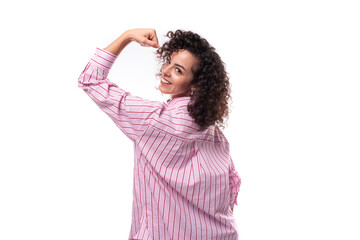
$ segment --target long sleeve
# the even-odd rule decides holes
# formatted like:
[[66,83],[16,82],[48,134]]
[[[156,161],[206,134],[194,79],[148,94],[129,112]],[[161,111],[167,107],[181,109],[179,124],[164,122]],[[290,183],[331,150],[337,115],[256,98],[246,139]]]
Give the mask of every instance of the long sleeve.
[[176,125],[176,121],[184,121],[179,119],[178,111],[175,109],[169,110],[165,103],[158,101],[152,101],[136,96],[120,88],[114,83],[109,81],[108,76],[109,71],[116,60],[117,56],[103,49],[97,48],[95,53],[83,70],[78,79],[78,87],[82,88],[86,93],[97,105],[102,111],[106,113],[123,133],[133,141],[139,137],[149,125],[161,129],[170,133],[179,130],[180,125]]
[[229,175],[229,181],[230,199],[230,205],[232,209],[234,206],[234,204],[238,205],[237,200],[238,193],[240,189],[241,181],[241,179],[236,170],[233,162],[231,158],[230,156],[231,161],[231,165]]

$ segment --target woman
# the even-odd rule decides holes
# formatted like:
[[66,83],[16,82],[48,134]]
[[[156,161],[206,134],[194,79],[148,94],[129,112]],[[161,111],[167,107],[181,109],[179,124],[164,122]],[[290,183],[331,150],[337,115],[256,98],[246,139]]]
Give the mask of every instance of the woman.
[[[132,222],[129,239],[238,239],[238,232],[236,222],[232,212],[237,199],[241,180],[235,169],[230,153],[229,143],[219,128],[224,118],[228,116],[227,102],[230,96],[229,82],[223,63],[213,47],[205,39],[190,31],[169,31],[167,35],[170,39],[160,47],[154,29],[132,29],[125,32],[106,48],[96,48],[96,52],[78,78],[78,84],[99,107],[103,111],[108,115],[124,134],[134,142],[134,153],[135,157],[132,214]],[[156,53],[162,64],[159,76],[159,90],[171,98],[166,102],[152,101],[135,96],[106,79],[110,69],[119,54],[132,40],[144,46],[157,48]]]

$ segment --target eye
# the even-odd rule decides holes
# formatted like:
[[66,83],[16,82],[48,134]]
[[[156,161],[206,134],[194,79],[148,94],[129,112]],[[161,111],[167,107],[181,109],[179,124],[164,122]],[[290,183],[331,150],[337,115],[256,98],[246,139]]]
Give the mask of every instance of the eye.
[[180,71],[177,72],[182,73],[182,71],[178,68],[175,69]]

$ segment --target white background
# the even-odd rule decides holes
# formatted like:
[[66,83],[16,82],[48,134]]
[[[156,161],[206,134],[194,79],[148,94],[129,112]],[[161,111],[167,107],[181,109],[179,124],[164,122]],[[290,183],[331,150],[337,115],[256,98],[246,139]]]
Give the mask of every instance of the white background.
[[[105,48],[126,30],[132,28],[155,28],[161,44],[166,41],[165,35],[168,30],[182,29],[197,32],[214,46],[226,64],[232,86],[232,110],[224,133],[229,140],[234,164],[243,181],[234,211],[241,240],[360,239],[360,167],[360,68],[360,9],[357,1],[322,1],[318,0],[286,1],[123,1],[9,1],[0,5],[1,34],[0,41],[1,80],[0,169],[0,240],[58,240],[127,239],[130,231],[132,198],[133,144],[77,85],[77,79],[97,47]],[[119,56],[108,78],[134,95],[153,100],[167,100],[156,88],[155,75],[158,67],[153,49],[131,43]]]

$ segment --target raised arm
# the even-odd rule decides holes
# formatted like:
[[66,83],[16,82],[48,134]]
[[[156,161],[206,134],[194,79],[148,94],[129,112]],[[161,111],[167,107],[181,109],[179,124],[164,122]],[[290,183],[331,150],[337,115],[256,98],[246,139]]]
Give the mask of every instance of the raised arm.
[[82,88],[86,93],[97,105],[102,111],[106,113],[127,137],[134,141],[150,126],[169,133],[177,134],[182,131],[185,125],[183,123],[184,119],[181,117],[180,110],[168,107],[165,103],[158,101],[152,101],[135,96],[121,88],[116,84],[108,79],[108,74],[116,59],[120,53],[131,41],[135,41],[144,46],[158,47],[155,31],[151,29],[135,29],[129,30],[124,33],[107,47],[105,49],[97,48],[93,56],[87,64],[78,78],[78,87]]
[[130,36],[130,30],[128,30],[121,35],[114,41],[108,46],[105,48],[103,49],[117,56],[118,56],[121,52],[132,40]]
[[156,31],[153,29],[130,29],[125,32],[109,45],[104,50],[108,51],[113,54],[117,56],[121,53],[121,52],[130,42],[135,41],[139,43],[141,45],[147,47],[155,47],[155,48],[159,47]]

